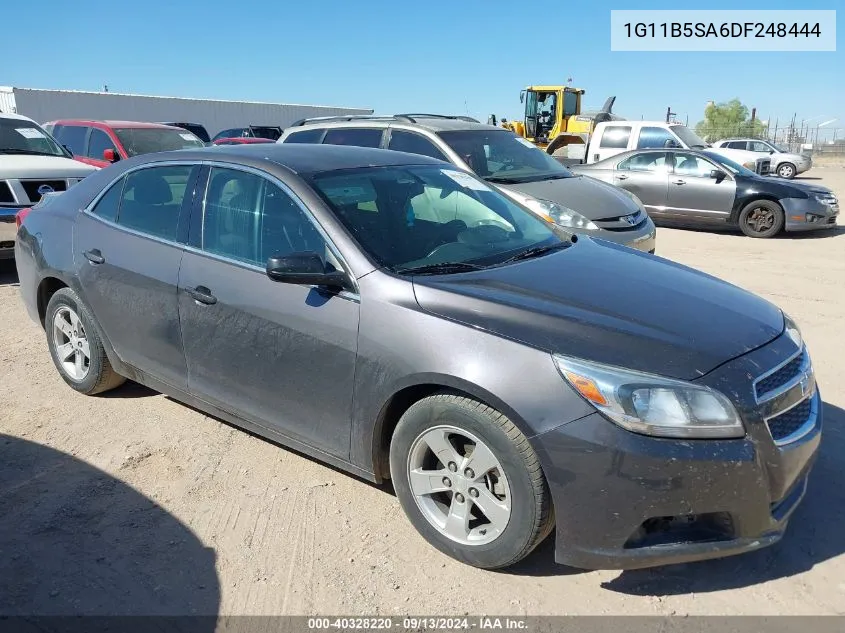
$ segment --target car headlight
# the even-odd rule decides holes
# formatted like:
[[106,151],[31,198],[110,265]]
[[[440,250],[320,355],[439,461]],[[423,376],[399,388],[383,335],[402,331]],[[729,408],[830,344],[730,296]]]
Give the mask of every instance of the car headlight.
[[819,202],[825,205],[830,206],[835,206],[838,204],[838,200],[835,195],[831,192],[832,193],[826,193],[814,194],[815,199]]
[[630,431],[651,436],[681,438],[739,438],[745,435],[744,426],[732,402],[723,394],[709,387],[693,383],[567,357],[555,354],[554,360],[563,377],[577,392],[613,422]]
[[550,218],[555,223],[563,227],[590,230],[598,230],[598,226],[584,216],[571,209],[553,202],[540,199],[525,197],[524,204],[536,213]]
[[798,348],[802,348],[803,344],[803,339],[800,330],[795,322],[788,315],[784,313],[785,327],[785,332],[791,339],[795,343]]

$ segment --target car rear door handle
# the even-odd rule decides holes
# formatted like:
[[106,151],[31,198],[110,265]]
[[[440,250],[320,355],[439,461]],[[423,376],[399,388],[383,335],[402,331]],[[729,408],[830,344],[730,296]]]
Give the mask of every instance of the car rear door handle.
[[105,260],[101,253],[100,249],[91,249],[83,253],[86,258],[93,264],[104,264]]
[[210,289],[204,286],[197,286],[196,288],[190,289],[186,289],[186,292],[197,302],[208,305],[212,305],[217,302],[217,298],[212,294]]
[[684,180],[681,179],[673,181],[673,184],[679,185],[683,185],[687,182]]

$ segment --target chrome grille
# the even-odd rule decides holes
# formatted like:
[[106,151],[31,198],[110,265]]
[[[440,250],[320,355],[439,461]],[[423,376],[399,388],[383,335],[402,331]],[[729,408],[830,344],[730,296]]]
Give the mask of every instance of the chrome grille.
[[805,364],[809,362],[809,358],[806,350],[802,350],[802,352],[784,365],[772,372],[758,379],[755,384],[755,395],[758,401],[766,400],[766,396],[778,390],[791,382],[795,379],[800,376]]
[[777,444],[786,444],[796,440],[803,436],[815,426],[815,417],[813,397],[800,402],[795,406],[780,414],[767,420],[767,424],[772,437]]
[[65,180],[21,180],[21,185],[25,191],[29,199],[32,203],[36,203],[41,200],[42,194],[39,189],[46,186],[51,191],[57,192],[66,190],[67,184]]

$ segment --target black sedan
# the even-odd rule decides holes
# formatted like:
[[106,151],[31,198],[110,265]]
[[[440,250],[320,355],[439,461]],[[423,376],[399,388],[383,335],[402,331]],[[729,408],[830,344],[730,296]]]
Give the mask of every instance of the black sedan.
[[736,225],[746,236],[758,238],[773,237],[783,230],[791,232],[835,228],[839,209],[838,200],[831,190],[822,186],[786,181],[772,177],[762,176],[713,151],[650,149],[629,151],[589,165],[572,165],[571,170],[618,186],[638,197],[651,217],[658,223],[696,227]]
[[429,157],[357,147],[275,144],[159,153],[122,160],[26,213],[15,244],[21,296],[32,319],[43,326],[52,360],[69,388],[89,395],[113,389],[128,377],[238,425],[374,481],[391,480],[401,506],[424,539],[457,559],[486,569],[517,563],[556,528],[556,560],[577,567],[638,567],[736,554],[772,544],[780,538],[803,493],[822,436],[821,401],[808,352],[794,323],[770,302],[699,272],[609,241],[571,237],[472,174]]

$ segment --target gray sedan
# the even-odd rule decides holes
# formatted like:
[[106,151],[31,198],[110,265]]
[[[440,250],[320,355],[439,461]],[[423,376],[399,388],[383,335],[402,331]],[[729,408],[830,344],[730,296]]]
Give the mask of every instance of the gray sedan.
[[620,187],[637,196],[653,220],[690,226],[737,225],[748,237],[771,238],[781,231],[802,231],[835,227],[839,209],[837,197],[826,187],[785,181],[778,178],[761,176],[712,151],[652,149],[629,151],[589,165],[572,166],[573,171]]

